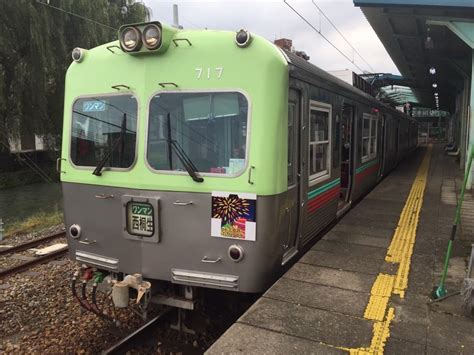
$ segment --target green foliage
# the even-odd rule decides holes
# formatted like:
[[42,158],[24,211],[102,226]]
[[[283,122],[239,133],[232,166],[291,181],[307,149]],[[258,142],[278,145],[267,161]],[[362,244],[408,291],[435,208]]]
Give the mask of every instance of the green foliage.
[[[8,149],[8,137],[12,138],[24,132],[31,132],[52,137],[53,146],[59,147],[58,142],[62,129],[65,73],[72,59],[70,55],[73,48],[80,47],[88,49],[115,39],[117,35],[116,29],[125,23],[143,22],[149,20],[149,10],[140,2],[133,0],[50,0],[48,5],[48,0],[0,0],[0,152]],[[121,15],[121,8],[126,5],[128,10],[125,15]],[[73,16],[65,12],[73,13],[80,16]],[[59,7],[62,11],[52,8]]]
[[19,221],[14,221],[8,224],[5,231],[5,237],[7,238],[12,237],[16,235],[37,232],[53,226],[60,225],[58,224],[64,223],[64,219],[63,212],[58,209],[52,211],[46,212],[40,212],[23,220]]

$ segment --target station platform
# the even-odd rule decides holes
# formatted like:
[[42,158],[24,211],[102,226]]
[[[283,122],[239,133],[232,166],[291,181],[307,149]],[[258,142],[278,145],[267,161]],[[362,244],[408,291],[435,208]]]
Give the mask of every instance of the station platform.
[[[440,302],[430,304],[430,292],[439,281],[462,179],[461,172],[453,157],[445,156],[442,144],[419,148],[351,210],[287,272],[209,348],[206,354],[240,353],[267,354],[286,354],[295,353],[328,354],[350,353],[357,354],[400,354],[442,354],[451,353],[474,354],[474,321],[462,311],[460,295],[454,296]],[[472,195],[468,190],[463,209],[463,225],[455,240],[447,281],[448,292],[460,291],[462,280],[466,277],[467,262],[474,239],[474,209]]]

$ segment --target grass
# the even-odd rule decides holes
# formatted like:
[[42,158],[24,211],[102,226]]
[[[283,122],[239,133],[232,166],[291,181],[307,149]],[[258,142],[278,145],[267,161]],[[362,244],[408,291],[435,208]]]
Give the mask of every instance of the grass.
[[49,213],[43,212],[39,213],[29,217],[27,219],[20,221],[11,223],[10,222],[5,231],[5,238],[11,237],[17,235],[37,232],[56,225],[63,223],[63,212],[58,210]]

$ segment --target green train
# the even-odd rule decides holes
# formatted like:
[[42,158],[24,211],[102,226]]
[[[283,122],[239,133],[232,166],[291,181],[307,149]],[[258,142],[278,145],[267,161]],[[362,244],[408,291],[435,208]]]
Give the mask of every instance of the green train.
[[[91,279],[94,271],[96,285],[106,274],[113,286],[114,304],[126,306],[130,287],[139,290],[139,300],[147,302],[154,297],[152,290],[175,290],[187,299],[196,287],[221,289],[246,293],[261,292],[274,282],[288,262],[296,257],[321,231],[368,191],[417,145],[417,123],[411,118],[323,71],[294,54],[283,50],[263,38],[245,31],[181,30],[159,22],[122,26],[117,41],[88,50],[76,48],[66,78],[63,142],[60,166],[70,257],[83,265],[74,278]],[[83,294],[79,299],[84,306],[94,309]],[[161,302],[177,305],[170,298]]]

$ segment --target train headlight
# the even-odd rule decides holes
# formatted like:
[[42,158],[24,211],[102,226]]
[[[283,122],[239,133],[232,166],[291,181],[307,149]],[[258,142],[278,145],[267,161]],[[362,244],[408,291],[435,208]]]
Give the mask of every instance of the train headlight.
[[158,26],[154,24],[150,24],[143,29],[143,34],[142,36],[145,47],[151,50],[155,50],[156,49],[161,45],[161,41],[162,35],[161,30]]
[[247,31],[243,29],[241,29],[241,30],[237,32],[235,37],[235,41],[238,46],[242,48],[246,47],[250,44],[251,38],[251,34]]
[[242,260],[244,256],[244,252],[242,247],[238,245],[231,245],[228,250],[228,254],[229,258],[235,262],[238,262]]
[[79,225],[75,224],[74,224],[69,227],[69,233],[72,238],[75,239],[79,238],[81,235],[81,227]]
[[122,31],[120,35],[120,44],[123,50],[127,52],[131,52],[138,51],[141,47],[142,43],[140,31],[137,28],[133,27],[125,27]]

